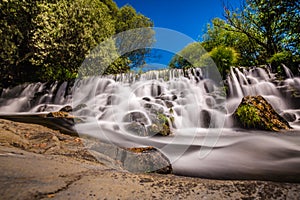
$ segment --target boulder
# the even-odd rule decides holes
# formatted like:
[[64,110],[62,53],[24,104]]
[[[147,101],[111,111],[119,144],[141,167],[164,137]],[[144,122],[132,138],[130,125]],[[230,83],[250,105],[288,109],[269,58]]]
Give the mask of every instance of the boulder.
[[[156,135],[167,136],[171,134],[170,126],[169,121],[169,117],[162,113],[156,113],[158,114],[154,114],[150,115],[150,116],[152,123],[148,128],[148,134],[151,135]],[[170,118],[171,122],[172,121],[171,119],[173,118]]]
[[125,130],[130,133],[138,136],[149,136],[145,126],[144,124],[137,122],[131,122],[131,123],[124,125]]
[[297,118],[295,114],[293,113],[292,113],[285,112],[280,115],[289,122],[293,122],[297,120]]
[[70,105],[66,105],[68,106],[65,106],[58,111],[64,112],[68,112],[66,113],[71,112],[73,111],[73,109]]
[[148,172],[155,173],[168,174],[172,173],[172,166],[170,161],[164,154],[154,147],[150,146],[141,147],[123,148],[112,144],[104,143],[100,141],[95,139],[94,141],[90,140],[86,141],[86,146],[88,147],[89,151],[99,162],[111,167],[124,169],[131,172],[138,173],[136,172],[143,173]]
[[246,128],[265,130],[272,131],[278,131],[282,129],[287,130],[291,129],[291,128],[288,122],[276,112],[273,108],[263,97],[259,95],[260,96],[247,96],[242,99],[242,101],[236,110],[233,115],[234,117],[241,126],[241,127]]

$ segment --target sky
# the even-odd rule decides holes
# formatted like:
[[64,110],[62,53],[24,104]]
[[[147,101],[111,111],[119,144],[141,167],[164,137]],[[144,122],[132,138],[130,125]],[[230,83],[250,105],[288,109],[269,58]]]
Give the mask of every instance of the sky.
[[[132,6],[140,13],[148,17],[154,21],[154,25],[157,27],[167,28],[178,31],[187,35],[195,40],[201,40],[201,36],[204,32],[207,23],[209,23],[213,18],[218,17],[223,18],[223,0],[114,0],[120,8],[121,7],[127,4]],[[224,0],[225,4],[229,3],[234,7],[239,7],[242,0]]]
[[[234,8],[240,7],[242,0],[114,0],[120,8],[121,7],[128,4],[135,8],[137,12],[142,14],[151,19],[154,23],[155,27],[165,28],[180,32],[193,40],[197,41],[201,41],[207,24],[215,17],[224,18],[223,13],[223,1],[226,5],[230,4]],[[163,53],[160,59],[155,63],[160,63],[164,65],[168,64],[173,54]]]

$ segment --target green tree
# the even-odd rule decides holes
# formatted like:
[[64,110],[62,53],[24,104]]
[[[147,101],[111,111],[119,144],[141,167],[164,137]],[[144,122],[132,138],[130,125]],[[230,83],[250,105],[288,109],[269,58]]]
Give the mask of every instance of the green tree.
[[107,38],[115,33],[114,23],[109,14],[109,11],[106,5],[97,0],[77,0],[71,1],[65,0],[61,0],[56,3],[42,3],[38,5],[42,11],[33,21],[37,28],[34,33],[32,40],[35,53],[33,58],[31,60],[32,64],[40,67],[40,72],[39,76],[44,80],[51,79],[70,79],[76,77],[78,68],[85,58],[89,51],[95,47],[106,38]]
[[[92,50],[98,45],[115,34],[129,29],[153,26],[152,21],[144,16],[138,13],[131,7],[126,7],[119,9],[113,0],[38,0],[34,1],[28,0],[6,0],[0,2],[0,20],[1,24],[0,33],[0,38],[2,42],[0,49],[0,58],[1,66],[0,77],[2,81],[0,87],[5,87],[25,82],[56,80],[67,80],[76,77],[78,72],[78,68],[87,56],[87,63],[98,64],[89,66],[90,74],[94,72],[101,72],[105,74],[126,72],[130,69],[129,62],[134,60],[135,54],[138,58],[145,59],[146,50],[137,51],[120,57],[121,54],[117,50],[120,41],[109,40],[106,47],[102,51]],[[143,36],[139,35],[147,44],[151,45],[153,41],[153,31],[149,31]],[[108,68],[102,69],[107,63],[111,63]],[[126,13],[129,13],[128,18]]]
[[[129,5],[124,5],[119,11],[116,17],[116,33],[120,33],[124,31],[141,28],[149,27],[148,29],[144,29],[140,31],[135,31],[131,32],[131,35],[126,34],[126,38],[123,39],[123,43],[117,47],[122,50],[130,49],[134,49],[133,45],[137,47],[142,46],[146,46],[150,47],[154,41],[153,37],[154,31],[150,28],[153,27],[153,23],[150,19],[143,15],[136,12],[136,11],[133,7]],[[151,50],[150,48],[138,48],[138,49],[127,53],[123,56],[130,59],[132,67],[137,67],[143,65],[147,56]]]
[[170,68],[184,68],[184,69],[188,68],[199,67],[203,66],[202,59],[201,61],[201,56],[205,54],[206,52],[205,50],[199,42],[194,42],[196,43],[192,43],[187,46],[173,57],[170,62],[169,65]]
[[300,39],[299,20],[300,22],[300,2],[287,0],[280,1],[270,0],[246,0],[246,4],[242,7],[241,11],[237,11],[226,9],[225,16],[230,27],[227,27],[226,30],[245,34],[251,42],[256,44],[260,47],[257,52],[257,56],[261,61],[265,61],[269,59],[274,55],[280,52],[289,51],[294,55],[299,55],[300,51],[299,47]]
[[250,40],[248,38],[246,35],[237,31],[232,31],[235,29],[232,27],[223,20],[218,18],[212,19],[212,24],[208,24],[205,34],[203,36],[203,40],[201,44],[207,51],[211,51],[215,48],[220,46],[233,48],[239,55],[238,60],[234,63],[241,66],[251,66],[259,64],[256,54],[260,47]]
[[239,57],[238,53],[234,49],[230,47],[229,47],[220,46],[216,47],[209,52],[209,56],[212,58],[216,65],[223,79],[226,79],[226,76],[231,67],[236,65],[237,62]]
[[0,1],[0,37],[1,41],[0,50],[0,67],[1,65],[0,76],[1,80],[0,87],[7,87],[13,84],[17,84],[25,81],[26,80],[34,81],[36,80],[35,76],[31,76],[35,70],[30,67],[29,59],[33,56],[33,52],[31,46],[31,41],[32,33],[35,28],[34,24],[32,23],[32,19],[36,17],[40,13],[37,4],[41,1],[21,0],[23,1],[15,0]]

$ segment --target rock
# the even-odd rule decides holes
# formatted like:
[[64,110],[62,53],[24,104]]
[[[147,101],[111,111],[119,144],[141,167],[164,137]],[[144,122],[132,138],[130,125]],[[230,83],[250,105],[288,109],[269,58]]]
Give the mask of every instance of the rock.
[[59,118],[69,118],[73,119],[75,117],[71,115],[67,112],[63,111],[59,111],[57,112],[51,112],[46,115],[46,117]]
[[147,117],[144,113],[136,111],[132,111],[134,112],[131,112],[127,114],[123,117],[123,122],[137,122],[141,123],[145,125],[148,125],[149,123],[149,121]]
[[261,96],[247,96],[242,99],[242,101],[235,112],[234,113],[234,117],[243,128],[249,128],[265,130],[272,131],[278,131],[282,129],[287,130],[291,129],[291,128],[288,122],[276,112],[268,102]]
[[73,109],[70,105],[66,105],[68,106],[65,106],[58,111],[63,112],[67,112],[68,113],[73,111]]
[[159,113],[156,115],[150,115],[152,123],[148,128],[149,135],[156,135],[167,136],[171,134],[170,126],[169,123],[169,119],[165,114]]
[[145,101],[150,102],[152,100],[148,97],[143,97],[142,99]]
[[[142,147],[122,148],[114,145],[101,142],[102,141],[87,141],[87,146],[89,146],[90,151],[94,157],[96,157],[100,163],[103,163],[116,169],[118,164],[121,168],[131,172],[140,172],[144,173],[146,172],[168,174],[172,173],[172,167],[169,159],[162,153],[157,149],[151,146]],[[106,155],[105,157],[102,155]]]
[[295,114],[294,113],[290,113],[284,112],[286,113],[282,113],[281,116],[286,120],[289,122],[293,122],[296,121],[297,118]]
[[73,110],[73,112],[75,112],[80,110],[88,106],[85,104],[80,104],[76,106]]
[[157,114],[155,113],[163,113],[164,111],[164,109],[162,105],[158,104],[151,103],[149,102],[150,103],[145,103],[144,106],[145,109],[151,113]]
[[205,128],[209,128],[210,126],[211,120],[211,116],[210,112],[206,110],[202,110],[200,113],[200,121],[201,127]]
[[137,122],[132,122],[132,123],[125,125],[124,126],[125,130],[132,134],[139,136],[149,136],[145,126],[144,124]]

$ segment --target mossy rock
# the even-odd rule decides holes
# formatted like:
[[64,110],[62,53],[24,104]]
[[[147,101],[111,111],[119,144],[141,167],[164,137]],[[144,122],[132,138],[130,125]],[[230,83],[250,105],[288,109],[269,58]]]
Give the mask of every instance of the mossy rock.
[[[167,136],[171,134],[170,126],[169,123],[169,119],[165,114],[159,113],[157,114],[156,114],[154,119],[152,119],[152,123],[148,128],[149,135],[156,135]],[[171,118],[170,120],[172,120]]]
[[242,99],[242,101],[234,113],[234,117],[241,126],[241,127],[246,128],[273,131],[287,130],[292,129],[287,121],[276,112],[273,108],[263,97],[259,95],[260,96],[247,96]]

